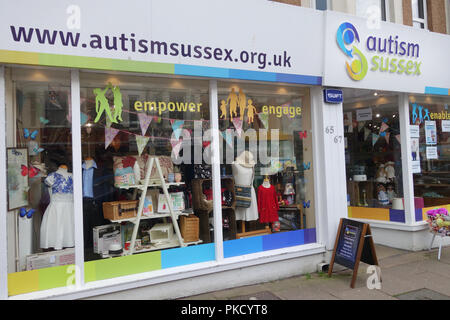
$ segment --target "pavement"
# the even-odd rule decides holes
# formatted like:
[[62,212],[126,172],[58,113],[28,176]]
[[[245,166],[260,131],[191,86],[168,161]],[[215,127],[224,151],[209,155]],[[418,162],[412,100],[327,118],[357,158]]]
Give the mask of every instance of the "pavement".
[[368,265],[364,263],[360,264],[354,290],[350,286],[353,271],[336,265],[331,278],[325,273],[312,273],[275,281],[211,292],[194,296],[186,297],[179,300],[450,300],[450,247],[443,247],[440,262],[437,258],[438,254],[437,249],[429,251],[412,252],[376,245],[376,251],[380,267],[382,280],[380,289],[374,288],[376,282],[373,273],[367,273]]

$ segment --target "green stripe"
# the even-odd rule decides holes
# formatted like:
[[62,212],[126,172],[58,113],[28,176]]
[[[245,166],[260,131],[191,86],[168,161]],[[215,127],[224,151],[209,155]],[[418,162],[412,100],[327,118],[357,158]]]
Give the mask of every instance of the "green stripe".
[[82,68],[104,70],[126,71],[131,72],[159,73],[168,74],[174,74],[174,64],[160,63],[149,62],[129,60],[112,59],[92,57],[74,56],[54,54],[39,54],[38,64],[46,66],[54,66],[76,68]]
[[151,271],[160,270],[161,268],[161,252],[157,251],[157,252],[146,253],[102,260],[93,261],[95,270],[95,279],[93,273],[92,266],[89,266],[89,271],[86,275],[85,280],[86,282],[91,281],[108,279],[123,276]]

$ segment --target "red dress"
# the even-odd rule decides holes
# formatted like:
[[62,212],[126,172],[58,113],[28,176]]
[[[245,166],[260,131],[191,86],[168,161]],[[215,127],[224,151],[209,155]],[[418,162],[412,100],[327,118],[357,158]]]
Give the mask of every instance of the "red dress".
[[262,184],[258,188],[258,205],[259,217],[260,223],[267,223],[274,222],[279,220],[278,213],[279,207],[275,187],[271,185],[269,188],[265,188]]

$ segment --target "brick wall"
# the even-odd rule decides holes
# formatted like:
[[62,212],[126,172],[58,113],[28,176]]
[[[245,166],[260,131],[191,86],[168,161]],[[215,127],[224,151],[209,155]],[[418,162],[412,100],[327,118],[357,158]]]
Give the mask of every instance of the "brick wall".
[[403,19],[403,24],[405,25],[412,26],[412,4],[411,0],[402,0]]
[[446,19],[445,0],[427,0],[427,9],[428,29],[431,31],[445,34],[447,32],[446,27]]
[[301,0],[272,0],[272,1],[281,3],[288,4],[292,5],[301,6]]

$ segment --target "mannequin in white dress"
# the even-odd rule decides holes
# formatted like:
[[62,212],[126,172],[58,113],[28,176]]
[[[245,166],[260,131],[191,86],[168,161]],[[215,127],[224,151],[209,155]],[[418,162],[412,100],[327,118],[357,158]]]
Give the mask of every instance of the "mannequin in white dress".
[[232,165],[232,171],[234,179],[236,185],[245,186],[251,186],[251,204],[249,208],[236,207],[236,220],[250,221],[254,221],[259,219],[256,193],[253,186],[254,170],[255,162],[253,159],[253,155],[249,151],[245,151],[236,158]]
[[61,165],[58,170],[49,174],[45,181],[50,190],[50,203],[45,212],[43,218],[40,231],[41,236],[40,243],[41,248],[46,249],[51,249],[60,250],[64,248],[74,246],[74,218],[73,195],[73,183],[72,174],[68,172],[67,166]]

